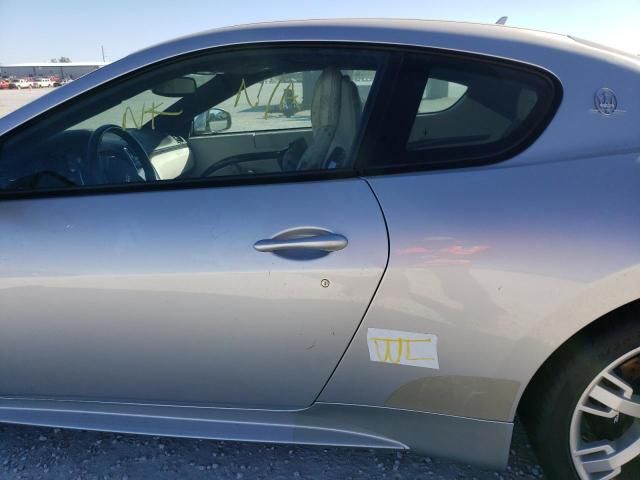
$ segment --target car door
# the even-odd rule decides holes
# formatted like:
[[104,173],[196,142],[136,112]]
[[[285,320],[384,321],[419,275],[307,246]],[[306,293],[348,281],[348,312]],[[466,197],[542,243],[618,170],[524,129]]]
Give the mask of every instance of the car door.
[[[550,241],[550,232],[568,219],[578,203],[572,193],[598,191],[592,180],[575,174],[574,167],[542,169],[539,139],[556,112],[563,90],[551,72],[517,62],[455,52],[407,51],[398,77],[402,86],[391,109],[371,113],[375,120],[384,113],[395,120],[392,128],[381,129],[381,135],[368,135],[373,153],[363,171],[383,210],[390,237],[390,261],[382,283],[350,347],[319,399],[323,402],[365,404],[496,421],[512,421],[522,375],[523,353],[531,346],[532,328],[527,319],[546,317],[531,307],[557,289],[571,291],[558,261],[569,261],[567,271],[578,271],[570,262],[579,262],[596,246],[583,247],[576,238],[588,238],[592,219],[571,226],[579,235]],[[573,195],[546,195],[550,184],[565,186]],[[426,356],[415,355],[416,339],[433,346]]]
[[[119,120],[170,69],[192,68],[187,60],[145,69],[125,81],[110,84],[35,120],[29,127],[0,138],[0,306],[0,396],[285,408],[300,408],[312,403],[328,380],[361,321],[384,272],[388,254],[385,224],[376,199],[365,181],[355,176],[353,164],[344,163],[340,168],[274,172],[261,176],[249,171],[232,176],[196,177],[144,181],[129,173],[109,182],[93,181],[85,161],[86,139],[112,118]],[[381,75],[385,53],[326,47],[255,48],[252,59],[309,59],[309,69],[368,68]],[[122,138],[108,140],[112,154],[103,144],[96,158],[140,161],[133,144],[122,146]],[[239,54],[232,50],[197,58],[198,66],[214,61],[218,72],[237,55],[248,56],[246,47]],[[124,131],[140,129],[148,136],[175,136],[177,132],[153,130],[148,120]],[[186,96],[175,103],[190,115]]]

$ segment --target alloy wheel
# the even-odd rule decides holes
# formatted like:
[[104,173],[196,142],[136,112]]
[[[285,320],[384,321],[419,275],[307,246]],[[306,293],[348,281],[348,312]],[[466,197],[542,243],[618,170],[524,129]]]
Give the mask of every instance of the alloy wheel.
[[632,478],[636,478],[635,473],[640,465],[640,347],[620,357],[599,373],[587,388],[579,400],[573,414],[570,429],[570,449],[575,468],[580,478],[584,480],[609,480],[624,475],[625,477],[633,470],[634,474]]

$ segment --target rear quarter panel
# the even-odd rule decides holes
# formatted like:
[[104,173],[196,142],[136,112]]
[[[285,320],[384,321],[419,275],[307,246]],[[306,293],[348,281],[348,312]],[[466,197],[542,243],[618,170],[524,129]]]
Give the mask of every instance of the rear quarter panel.
[[[497,420],[512,420],[516,402],[535,371],[554,350],[577,331],[605,313],[640,296],[640,228],[638,218],[640,167],[636,154],[536,165],[382,177],[368,179],[382,204],[390,232],[390,263],[379,290],[348,352],[322,396],[322,401],[371,404]],[[368,327],[432,334],[437,335],[440,370],[370,362],[366,337]]]
[[[381,204],[388,225],[390,241],[390,264],[369,310],[346,355],[319,400],[329,402],[360,403],[502,421],[513,421],[518,401],[535,372],[553,352],[578,331],[611,310],[640,298],[640,225],[638,217],[640,174],[640,95],[636,94],[640,79],[638,63],[594,50],[588,55],[553,54],[543,61],[534,51],[529,58],[558,76],[563,86],[563,100],[549,127],[534,144],[516,157],[501,163],[470,168],[375,176],[368,179]],[[437,335],[439,370],[369,361],[367,328],[389,329]],[[613,88],[618,98],[618,112],[605,117],[594,109],[594,93],[601,87]]]

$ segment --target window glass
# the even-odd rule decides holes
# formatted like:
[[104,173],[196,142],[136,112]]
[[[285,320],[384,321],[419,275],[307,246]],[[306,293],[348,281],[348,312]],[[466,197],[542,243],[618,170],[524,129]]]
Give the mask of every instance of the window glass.
[[434,113],[446,110],[458,102],[464,95],[468,88],[466,85],[436,78],[429,78],[423,93],[418,112],[418,114],[423,114]]
[[216,106],[231,113],[234,121],[228,132],[239,132],[301,128],[311,128],[310,109],[312,89],[306,82],[313,84],[321,72],[310,71],[308,72],[295,72],[271,77],[248,86],[244,80],[235,94]]
[[[150,87],[144,91],[125,100],[99,113],[68,128],[68,130],[89,129],[94,129],[106,124],[111,124],[118,125],[125,129],[130,128],[134,128],[138,129],[145,125],[154,116],[162,115],[166,111],[173,105],[185,96],[167,97],[154,93]],[[195,79],[196,86],[200,86],[213,78],[214,74],[195,73],[184,76]]]
[[[214,107],[230,113],[233,119],[231,127],[225,130],[226,133],[241,132],[249,132],[267,130],[280,130],[302,128],[311,128],[311,106],[313,94],[313,87],[323,71],[299,71],[268,78],[256,83],[248,85],[244,78],[235,94]],[[375,74],[375,70],[342,70],[342,74],[349,77],[357,87],[361,104],[365,105]],[[219,133],[213,128],[208,131],[201,131],[193,132],[194,136]]]
[[[491,155],[505,150],[523,141],[529,136],[537,134],[536,126],[545,121],[553,104],[554,90],[552,82],[536,71],[466,59],[458,61],[451,60],[416,69],[415,75],[424,75],[423,80],[426,84],[406,146],[407,152],[417,152],[410,160],[424,162],[436,162],[442,160],[456,160]],[[429,65],[429,59],[424,59],[424,65]]]
[[312,171],[352,169],[352,154],[371,87],[387,55],[382,52],[335,47],[260,47],[198,56],[177,62],[173,61],[106,86],[101,86],[79,99],[70,101],[52,113],[44,115],[29,127],[10,137],[1,139],[0,162],[0,191],[71,189],[94,186],[151,183],[166,181],[191,181],[221,176],[250,177]]

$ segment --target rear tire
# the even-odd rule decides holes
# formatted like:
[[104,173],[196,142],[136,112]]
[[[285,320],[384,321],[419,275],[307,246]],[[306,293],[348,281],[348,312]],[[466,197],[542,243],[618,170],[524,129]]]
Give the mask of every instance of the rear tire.
[[640,479],[640,457],[623,465],[620,472],[613,469],[594,474],[586,473],[585,461],[602,459],[618,451],[606,453],[601,451],[588,455],[581,453],[599,441],[611,443],[625,435],[640,442],[640,418],[623,414],[594,399],[599,394],[593,389],[603,387],[621,397],[623,390],[606,379],[624,378],[622,385],[633,388],[636,395],[640,394],[640,317],[640,310],[636,307],[628,307],[606,316],[594,326],[571,340],[555,354],[542,368],[525,394],[520,414],[533,447],[548,478],[565,480],[622,479]]

